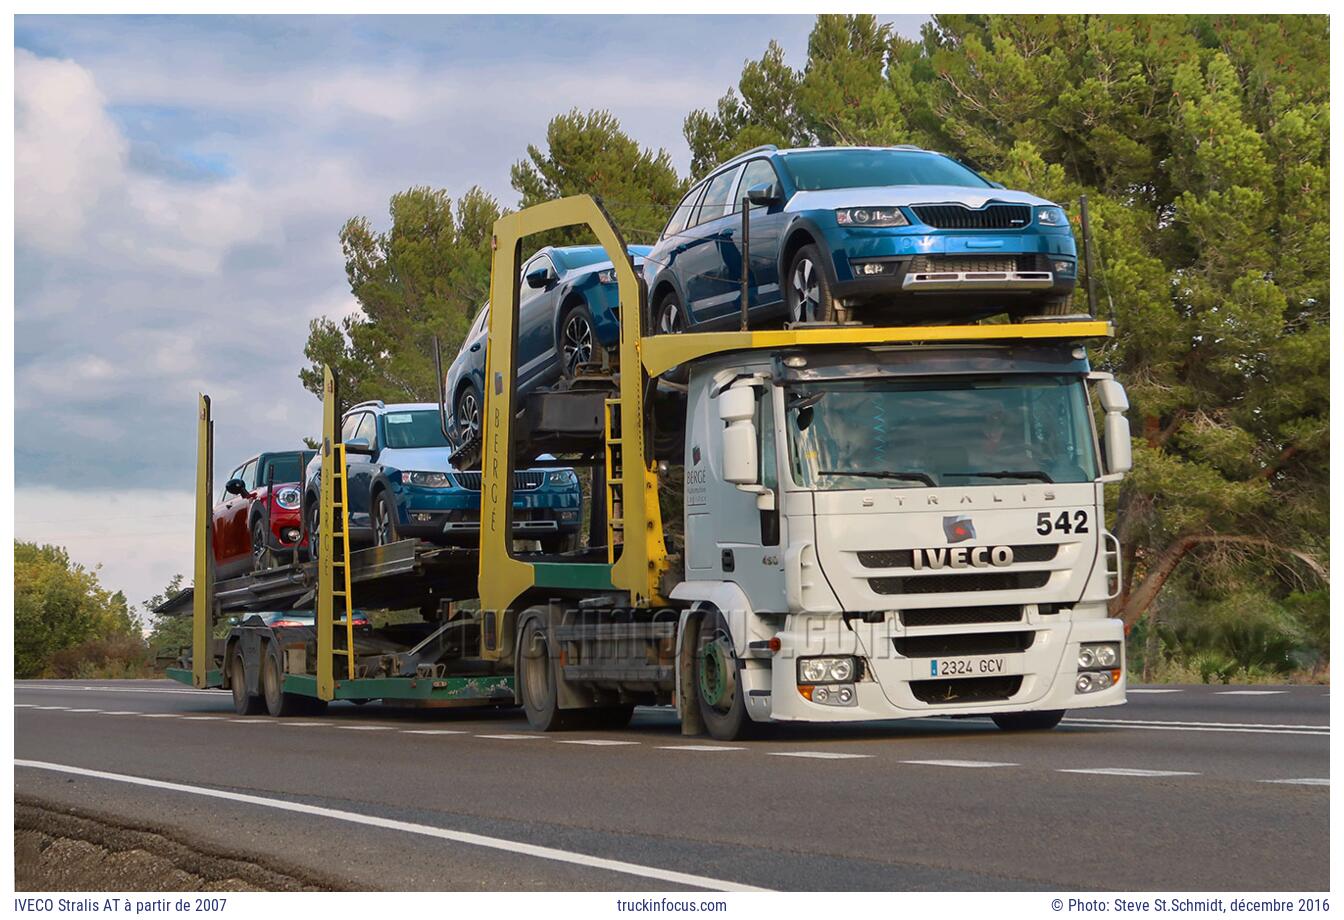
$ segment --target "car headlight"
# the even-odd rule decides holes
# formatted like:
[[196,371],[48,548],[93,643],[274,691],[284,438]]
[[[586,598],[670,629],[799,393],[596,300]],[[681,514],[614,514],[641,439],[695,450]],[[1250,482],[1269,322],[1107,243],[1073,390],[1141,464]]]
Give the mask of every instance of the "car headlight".
[[448,488],[452,486],[452,482],[446,473],[435,471],[410,471],[404,474],[409,484],[417,486],[432,488]]
[[597,279],[600,284],[617,284],[617,276],[614,267],[609,269],[599,271],[597,274]]
[[860,226],[883,227],[905,226],[909,224],[908,220],[900,209],[895,207],[869,207],[861,208],[838,209],[835,213],[837,223],[843,226]]
[[1036,215],[1037,223],[1043,226],[1063,227],[1068,225],[1068,219],[1063,210],[1057,206],[1046,207],[1038,208]]
[[799,659],[798,667],[799,683],[806,684],[831,683],[847,683],[853,680],[855,675],[855,660],[851,657],[815,657]]
[[550,472],[547,477],[547,482],[552,485],[559,485],[570,486],[578,484],[578,479],[576,474],[571,470],[555,470]]
[[275,500],[276,505],[282,509],[291,510],[299,508],[301,503],[301,497],[298,488],[288,487],[279,490],[276,495]]

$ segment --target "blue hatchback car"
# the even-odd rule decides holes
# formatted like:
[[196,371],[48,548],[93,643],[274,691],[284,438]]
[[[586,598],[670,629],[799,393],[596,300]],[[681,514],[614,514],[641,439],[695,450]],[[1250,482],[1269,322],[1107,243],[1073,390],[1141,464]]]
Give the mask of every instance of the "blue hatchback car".
[[1054,203],[1023,192],[1007,190],[947,156],[914,147],[867,147],[780,149],[768,146],[749,151],[716,169],[685,196],[643,264],[656,329],[671,333],[693,326],[709,329],[735,325],[740,318],[742,200],[750,199],[749,319],[753,321],[823,322],[852,317],[854,309],[880,308],[884,321],[979,317],[1004,312],[1014,315],[1067,313],[1077,274],[1076,247],[1066,214]]
[[[450,448],[441,428],[439,408],[435,403],[386,404],[376,400],[351,407],[342,417],[341,438],[347,445],[347,486],[349,494],[349,523],[352,542],[383,545],[411,537],[446,545],[475,544],[479,538],[481,472],[456,470],[449,463]],[[567,468],[538,468],[516,471],[513,514],[515,539],[538,539],[545,553],[561,552],[574,547],[581,523],[582,494],[576,472]],[[304,518],[309,534],[318,533],[321,456],[319,452],[306,468],[303,498]]]
[[[614,349],[619,343],[619,300],[614,268],[602,246],[543,247],[525,262],[521,274],[517,360],[517,392],[521,394],[564,378],[572,379],[582,365],[601,362],[602,351]],[[489,308],[488,302],[478,313],[459,352],[446,373],[445,391],[459,442],[480,430]],[[650,247],[633,245],[626,247],[637,273]]]

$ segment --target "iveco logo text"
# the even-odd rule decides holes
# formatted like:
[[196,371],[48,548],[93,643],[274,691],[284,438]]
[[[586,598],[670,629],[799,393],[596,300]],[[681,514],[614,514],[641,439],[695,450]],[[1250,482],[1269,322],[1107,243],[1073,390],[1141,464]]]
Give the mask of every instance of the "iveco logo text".
[[1008,546],[982,547],[965,547],[916,549],[912,550],[912,562],[914,570],[947,568],[958,569],[970,567],[1010,566],[1014,560],[1012,547]]

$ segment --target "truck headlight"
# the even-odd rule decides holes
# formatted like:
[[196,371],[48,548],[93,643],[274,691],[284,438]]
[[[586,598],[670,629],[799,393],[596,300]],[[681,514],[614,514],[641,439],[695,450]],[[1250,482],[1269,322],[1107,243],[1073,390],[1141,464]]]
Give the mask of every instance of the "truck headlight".
[[409,471],[404,474],[408,483],[417,486],[431,488],[448,488],[453,485],[447,473],[436,471]]
[[1079,649],[1078,664],[1079,670],[1100,669],[1110,669],[1118,666],[1120,659],[1119,645],[1115,643],[1091,643],[1081,645]]
[[1043,226],[1060,227],[1068,226],[1068,219],[1063,210],[1058,207],[1051,206],[1038,208],[1036,215],[1037,223]]
[[856,673],[855,660],[851,657],[813,657],[799,659],[798,668],[798,680],[799,684],[846,683],[852,681]]
[[275,502],[278,507],[287,510],[294,510],[300,507],[301,501],[300,491],[296,488],[289,487],[278,490],[275,498]]
[[547,482],[552,485],[572,486],[578,484],[577,475],[571,470],[555,470],[550,472],[547,477]]
[[909,225],[909,221],[901,210],[895,207],[868,207],[858,208],[839,209],[835,211],[837,224],[847,226],[892,227]]

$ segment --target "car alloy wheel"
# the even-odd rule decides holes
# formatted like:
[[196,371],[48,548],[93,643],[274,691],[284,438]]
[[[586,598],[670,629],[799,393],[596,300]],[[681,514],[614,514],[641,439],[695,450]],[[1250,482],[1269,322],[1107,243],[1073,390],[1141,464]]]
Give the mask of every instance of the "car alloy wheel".
[[251,541],[252,545],[253,571],[261,571],[275,567],[274,556],[271,549],[267,543],[267,528],[265,523],[261,518],[257,518],[252,525]]
[[594,336],[592,326],[584,312],[576,308],[566,318],[562,336],[562,346],[564,373],[570,378],[574,377],[580,365],[591,362],[593,354],[593,342]]
[[388,500],[385,495],[380,494],[375,503],[376,512],[375,527],[375,540],[378,545],[388,545],[398,541],[398,536],[396,532]]
[[683,326],[681,314],[676,300],[670,297],[663,301],[657,323],[658,333],[663,334],[674,334],[682,332]]
[[470,441],[479,433],[481,424],[481,417],[479,401],[474,389],[468,387],[459,397],[456,415],[460,443],[465,444]]
[[796,261],[791,281],[794,297],[794,306],[792,318],[794,322],[816,322],[818,317],[818,309],[820,305],[819,271],[811,259],[804,257]]

